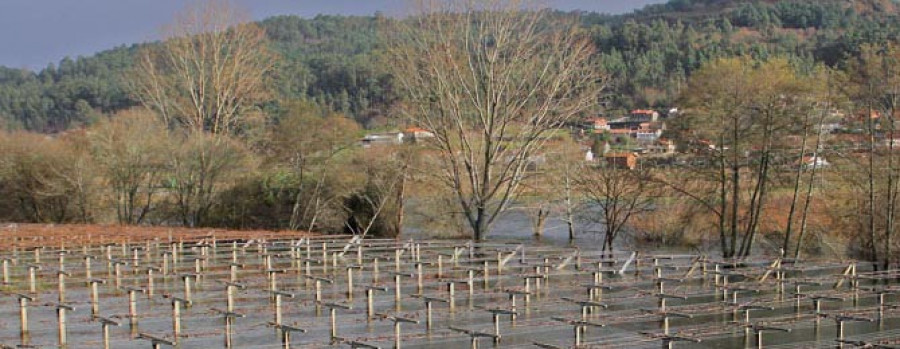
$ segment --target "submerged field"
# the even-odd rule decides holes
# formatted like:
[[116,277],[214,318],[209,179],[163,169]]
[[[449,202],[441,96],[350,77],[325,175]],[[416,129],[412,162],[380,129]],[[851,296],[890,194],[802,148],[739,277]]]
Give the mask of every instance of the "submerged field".
[[[355,347],[469,348],[475,346],[569,348],[575,346],[613,348],[656,348],[668,343],[685,348],[739,348],[756,346],[761,338],[764,347],[834,347],[843,335],[844,347],[886,345],[900,340],[900,313],[895,309],[897,272],[871,272],[851,261],[758,259],[739,261],[718,260],[712,256],[619,252],[609,257],[591,249],[497,241],[479,243],[457,240],[387,240],[291,233],[82,226],[16,226],[3,227],[3,301],[0,305],[0,347],[26,346],[84,348],[142,348],[150,346],[264,348],[344,346]],[[104,324],[108,324],[109,338],[103,338]]]

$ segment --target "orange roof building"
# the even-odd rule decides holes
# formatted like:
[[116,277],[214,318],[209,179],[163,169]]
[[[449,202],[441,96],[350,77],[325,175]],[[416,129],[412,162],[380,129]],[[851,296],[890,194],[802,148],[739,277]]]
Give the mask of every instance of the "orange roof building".
[[616,168],[634,170],[637,166],[637,154],[630,152],[617,152],[604,155],[605,160],[608,165]]

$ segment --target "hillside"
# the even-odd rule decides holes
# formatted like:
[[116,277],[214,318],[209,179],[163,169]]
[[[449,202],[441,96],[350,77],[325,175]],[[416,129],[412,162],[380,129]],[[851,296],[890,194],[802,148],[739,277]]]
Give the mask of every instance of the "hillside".
[[[762,59],[773,56],[786,56],[800,68],[808,68],[819,62],[835,66],[857,53],[861,44],[896,42],[899,24],[897,2],[892,0],[837,1],[787,0],[746,1],[726,0],[673,0],[665,4],[653,5],[630,14],[615,16],[581,12],[583,26],[592,34],[604,65],[614,80],[609,99],[611,109],[671,105],[690,74],[707,61],[720,57],[747,55]],[[374,17],[319,16],[311,19],[280,15],[260,22],[283,59],[271,82],[276,95],[272,102],[261,107],[277,116],[278,101],[304,99],[350,115],[364,126],[375,127],[385,123],[385,116],[395,99],[390,77],[379,68],[377,23],[382,19]],[[137,104],[125,92],[123,78],[138,45],[110,49],[89,57],[69,58],[36,72],[0,67],[0,127],[52,132],[90,123],[100,117]]]

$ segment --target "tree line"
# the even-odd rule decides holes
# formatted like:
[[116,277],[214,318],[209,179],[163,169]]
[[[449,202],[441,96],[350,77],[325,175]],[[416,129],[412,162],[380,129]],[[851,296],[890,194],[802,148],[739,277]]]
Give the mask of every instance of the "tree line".
[[[594,47],[611,79],[607,108],[611,110],[669,106],[675,103],[689,76],[703,64],[719,58],[749,55],[759,58],[784,57],[810,68],[820,61],[834,67],[860,54],[859,47],[864,44],[882,44],[898,40],[895,5],[888,1],[859,2],[788,0],[765,2],[678,0],[624,15],[612,16],[593,13],[578,13],[580,27],[592,37]],[[377,27],[396,20],[382,16],[323,16],[308,19],[292,16],[277,16],[258,22],[274,52],[281,58],[271,75],[274,87],[271,98],[257,106],[270,111],[279,108],[279,100],[304,100],[347,114],[367,129],[394,125],[389,117],[398,99],[397,86],[390,73],[378,60],[387,47]],[[140,48],[160,43],[149,43],[120,47],[87,57],[67,58],[38,71],[0,67],[0,123],[4,128],[46,132],[56,132],[93,123],[101,116],[130,108],[140,104],[128,91],[122,73],[131,69]],[[541,19],[547,22],[565,21],[574,14],[555,12]]]

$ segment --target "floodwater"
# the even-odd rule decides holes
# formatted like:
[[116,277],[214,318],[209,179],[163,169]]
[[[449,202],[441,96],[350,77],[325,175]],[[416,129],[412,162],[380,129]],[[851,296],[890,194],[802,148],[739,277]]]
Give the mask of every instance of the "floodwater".
[[[548,261],[555,267],[539,288],[533,284],[528,305],[522,295],[517,296],[516,319],[504,314],[499,317],[500,341],[488,337],[476,339],[481,347],[536,348],[537,343],[567,348],[574,345],[574,326],[560,321],[584,320],[604,327],[586,327],[582,340],[585,345],[606,348],[660,348],[664,323],[649,253],[641,263],[638,275],[633,264],[623,276],[607,272],[602,285],[612,287],[597,298],[609,308],[593,309],[582,318],[582,307],[566,299],[585,300],[596,264],[585,263],[580,271],[570,266],[555,270],[575,250],[566,246],[566,230],[552,228],[561,222],[551,222],[542,243],[525,246],[527,261],[514,257],[500,277],[492,269],[486,284],[480,272],[474,280],[472,296],[465,281],[468,268],[480,269],[480,261],[462,262],[460,268],[452,268],[446,259],[443,279],[435,279],[436,267],[428,264],[423,293],[430,297],[447,299],[447,281],[455,280],[454,311],[445,303],[435,302],[432,329],[426,329],[424,300],[409,296],[418,292],[415,277],[401,276],[401,302],[394,301],[393,248],[403,242],[381,241],[389,248],[367,255],[362,271],[356,273],[353,300],[347,300],[343,266],[325,271],[320,264],[312,268],[313,274],[331,278],[335,283],[323,285],[323,301],[344,304],[353,308],[335,310],[336,337],[383,348],[393,347],[394,324],[391,320],[367,319],[365,297],[361,285],[377,284],[388,289],[376,292],[374,311],[418,321],[401,325],[403,348],[471,348],[471,337],[449,329],[453,327],[489,334],[496,329],[489,309],[512,309],[508,290],[523,290],[523,276],[535,276],[537,267]],[[886,295],[887,306],[880,316],[877,311],[878,299],[864,280],[858,289],[832,285],[847,264],[821,263],[803,271],[787,271],[787,280],[820,280],[822,285],[803,286],[799,307],[790,287],[782,294],[773,282],[761,283],[748,277],[732,276],[731,285],[748,289],[726,299],[741,305],[767,306],[773,310],[751,310],[751,323],[787,329],[792,332],[762,331],[765,347],[835,347],[838,336],[836,314],[868,317],[872,322],[847,321],[844,326],[845,339],[873,341],[880,337],[900,339],[900,313],[889,305],[898,303],[897,295]],[[281,333],[269,323],[275,321],[275,307],[262,266],[265,252],[274,257],[273,269],[289,270],[277,278],[277,288],[296,297],[283,300],[282,322],[307,331],[291,335],[290,346],[315,348],[332,346],[331,310],[314,302],[314,286],[300,274],[298,259],[291,258],[284,243],[260,252],[253,247],[239,251],[242,268],[237,279],[248,288],[235,291],[235,314],[232,343],[234,348],[281,348]],[[755,348],[757,336],[743,326],[745,313],[725,301],[710,276],[685,278],[692,256],[660,260],[663,276],[686,281],[666,281],[665,294],[684,296],[686,300],[668,299],[667,312],[691,314],[692,318],[669,317],[670,335],[699,339],[700,343],[676,342],[675,348]],[[138,317],[130,323],[126,287],[146,287],[146,279],[140,267],[125,266],[122,287],[116,288],[105,260],[94,261],[94,276],[107,279],[100,292],[100,315],[119,321],[122,325],[111,329],[111,348],[149,348],[152,342],[137,338],[140,332],[173,340],[172,297],[181,297],[185,290],[182,280],[173,274],[155,277],[155,295],[138,294]],[[57,348],[56,285],[54,262],[46,260],[38,282],[39,298],[29,308],[30,334],[23,339],[19,333],[19,312],[13,292],[24,292],[26,259],[12,267],[13,284],[5,288],[0,305],[0,348],[26,344],[42,348]],[[225,347],[224,318],[218,310],[225,308],[224,280],[228,279],[229,248],[220,247],[192,291],[194,305],[182,310],[182,334],[176,348],[210,348]],[[64,266],[73,273],[67,286],[67,303],[76,309],[68,314],[68,348],[101,348],[100,324],[91,318],[89,296],[80,260],[72,256]],[[508,251],[524,240],[510,233],[521,226],[514,220],[499,224],[491,238],[516,242],[500,249]],[[585,260],[597,260],[595,235],[585,234],[576,241]],[[424,257],[453,253],[453,241],[425,245]],[[810,295],[840,296],[843,300],[823,301],[820,311],[829,317],[816,317]],[[189,271],[199,251],[188,246],[182,253],[181,274]],[[381,258],[380,278],[376,283],[371,255]],[[766,260],[750,264],[754,273],[765,269]],[[415,270],[404,258],[402,268],[406,273]],[[328,250],[339,251],[344,242],[334,242]],[[345,341],[334,346],[350,347]],[[143,262],[158,265],[158,259]]]

